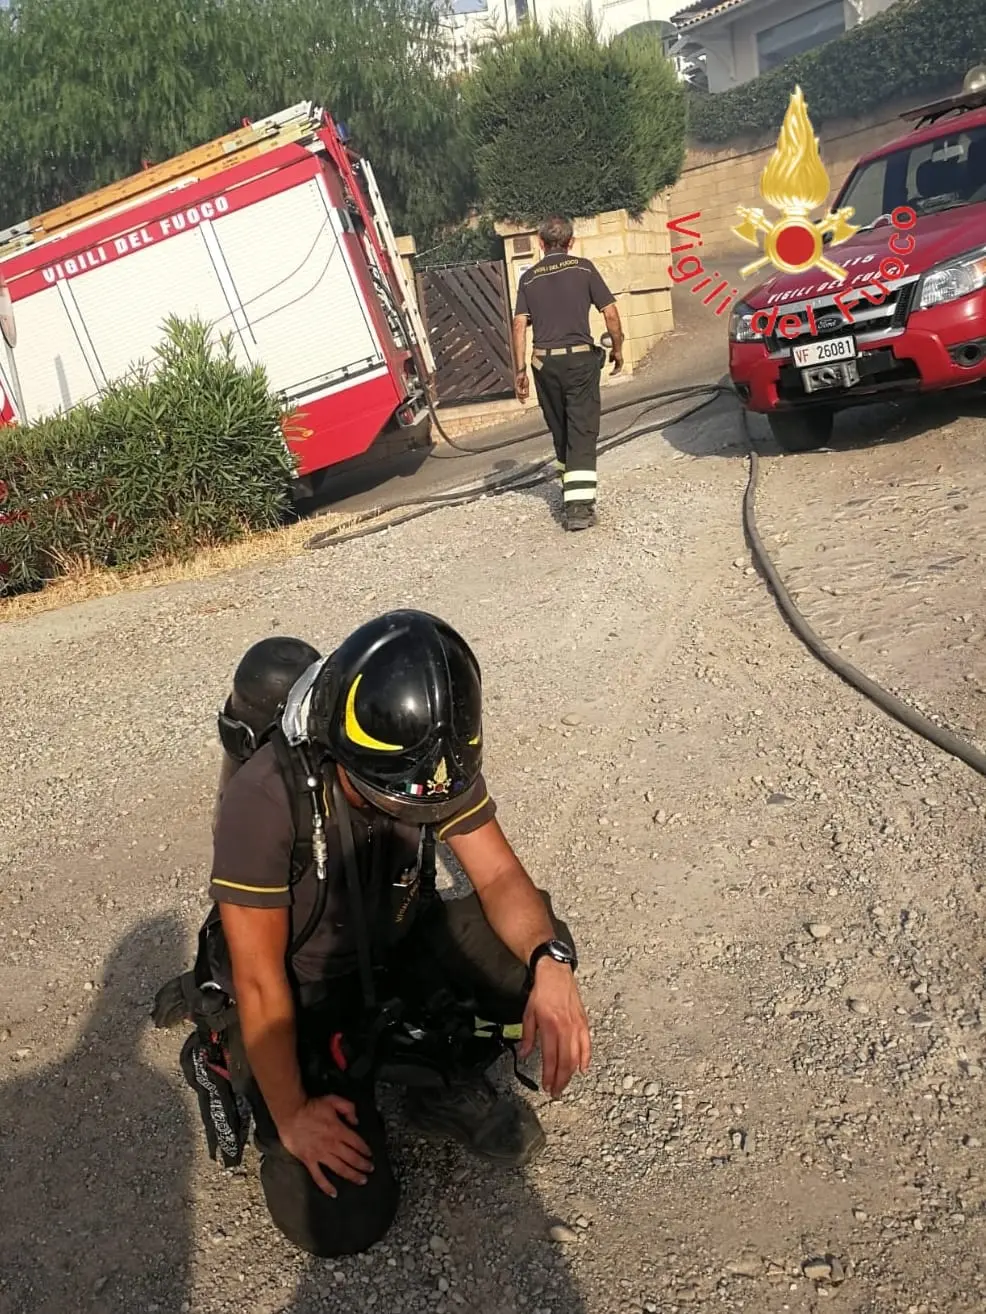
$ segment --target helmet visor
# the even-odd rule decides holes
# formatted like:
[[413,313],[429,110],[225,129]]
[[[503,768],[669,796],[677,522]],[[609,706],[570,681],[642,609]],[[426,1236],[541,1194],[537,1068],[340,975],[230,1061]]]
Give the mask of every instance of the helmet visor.
[[461,793],[453,797],[433,798],[386,792],[367,783],[347,771],[347,776],[352,785],[365,800],[380,811],[398,820],[411,825],[438,825],[453,819],[463,806]]

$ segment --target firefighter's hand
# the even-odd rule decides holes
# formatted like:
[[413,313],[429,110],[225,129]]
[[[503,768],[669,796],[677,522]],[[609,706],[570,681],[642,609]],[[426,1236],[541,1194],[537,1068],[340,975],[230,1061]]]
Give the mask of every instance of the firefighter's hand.
[[613,366],[611,373],[614,375],[619,374],[622,370],[624,362],[623,349],[622,347],[612,349],[610,353],[610,361]]
[[366,1185],[368,1173],[373,1171],[371,1152],[354,1128],[357,1122],[355,1104],[334,1094],[307,1100],[279,1131],[281,1142],[290,1153],[305,1164],[315,1182],[327,1195],[336,1197],[337,1191],[326,1175],[324,1168],[355,1184]]
[[516,395],[519,401],[524,402],[528,399],[530,390],[529,378],[526,370],[522,370],[517,372],[515,376],[515,387]]
[[591,1043],[587,1016],[580,997],[574,974],[568,965],[544,958],[537,965],[534,985],[529,998],[523,1021],[523,1036],[520,1052],[521,1059],[529,1056],[539,1040],[542,1056],[542,1088],[553,1098],[560,1098],[576,1070],[585,1075],[591,1060]]

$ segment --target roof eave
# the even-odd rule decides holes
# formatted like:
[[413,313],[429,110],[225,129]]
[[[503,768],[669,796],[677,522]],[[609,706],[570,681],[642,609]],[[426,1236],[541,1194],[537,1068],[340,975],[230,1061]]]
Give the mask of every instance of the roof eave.
[[699,27],[703,27],[719,21],[727,21],[740,10],[749,6],[752,0],[738,0],[738,3],[730,5],[722,10],[718,5],[713,7],[719,12],[710,12],[704,15],[700,14],[686,21],[676,22],[677,15],[672,16],[671,21],[680,33],[690,32]]

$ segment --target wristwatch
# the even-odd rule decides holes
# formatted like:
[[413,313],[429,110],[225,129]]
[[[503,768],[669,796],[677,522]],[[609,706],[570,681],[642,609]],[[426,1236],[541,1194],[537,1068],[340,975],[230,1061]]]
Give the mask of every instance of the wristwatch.
[[533,988],[537,966],[543,957],[551,957],[554,961],[570,966],[573,972],[577,970],[578,963],[577,956],[573,947],[559,939],[552,939],[542,943],[535,948],[530,957],[524,989],[528,992]]

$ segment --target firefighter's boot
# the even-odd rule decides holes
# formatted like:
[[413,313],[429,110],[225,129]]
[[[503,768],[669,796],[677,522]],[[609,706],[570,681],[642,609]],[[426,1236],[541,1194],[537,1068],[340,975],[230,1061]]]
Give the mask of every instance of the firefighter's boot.
[[565,528],[570,531],[576,531],[593,527],[597,524],[598,519],[595,502],[572,502],[565,505],[564,518]]
[[518,1167],[528,1162],[543,1149],[546,1142],[545,1134],[534,1111],[522,1100],[499,1094],[482,1074],[451,1079],[448,1085],[438,1089],[409,1090],[405,1108],[410,1125],[427,1137],[455,1139],[477,1155],[506,1167]]

